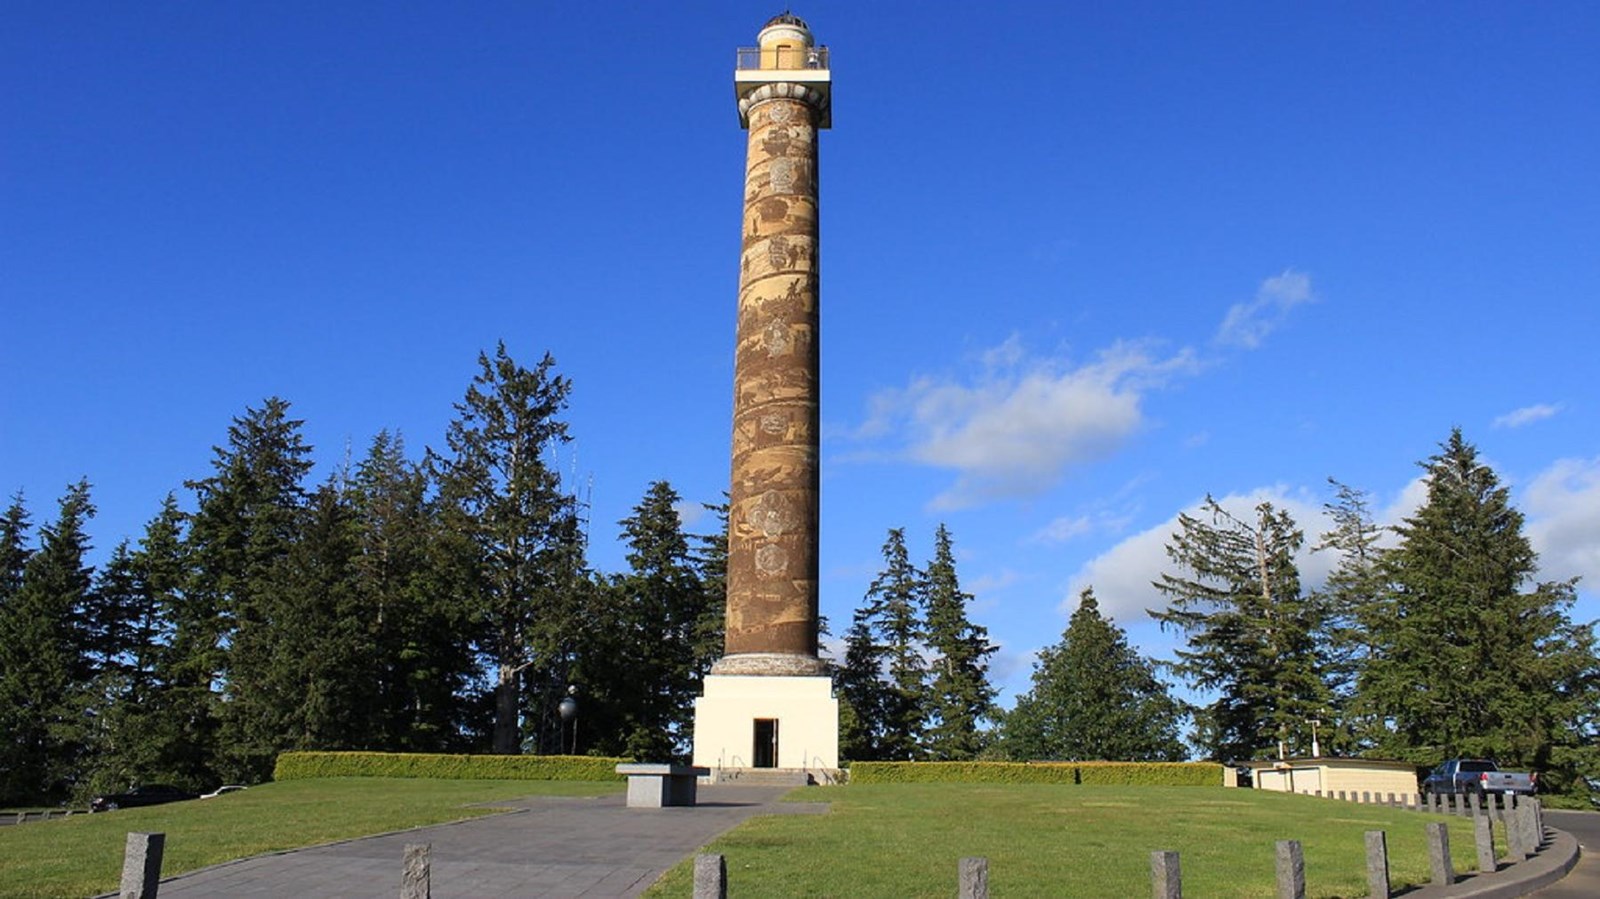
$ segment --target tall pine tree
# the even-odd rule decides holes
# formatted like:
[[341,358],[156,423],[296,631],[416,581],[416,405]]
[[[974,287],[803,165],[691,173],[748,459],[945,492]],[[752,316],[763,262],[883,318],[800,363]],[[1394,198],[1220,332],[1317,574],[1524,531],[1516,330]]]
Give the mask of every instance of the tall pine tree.
[[1178,650],[1174,669],[1200,690],[1216,692],[1217,698],[1199,713],[1198,736],[1207,755],[1221,760],[1244,759],[1276,751],[1309,753],[1312,733],[1309,721],[1327,718],[1332,696],[1324,677],[1325,659],[1318,638],[1324,626],[1320,603],[1302,593],[1295,558],[1304,538],[1289,514],[1266,503],[1258,504],[1253,522],[1236,518],[1208,495],[1201,518],[1184,513],[1166,551],[1178,573],[1164,573],[1153,585],[1170,599],[1167,609],[1149,612],[1164,628],[1174,628],[1187,637],[1187,648]]
[[90,708],[93,671],[88,632],[78,614],[89,604],[93,572],[84,559],[91,546],[84,526],[95,513],[86,480],[70,486],[60,501],[57,519],[42,526],[38,550],[29,556],[15,591],[0,608],[0,763],[0,800],[64,799],[74,791],[91,735],[85,713]]
[[925,572],[926,634],[932,657],[926,721],[926,756],[934,760],[968,760],[976,757],[985,746],[985,735],[979,723],[992,718],[995,693],[987,679],[988,657],[996,651],[983,627],[973,624],[966,615],[972,596],[961,590],[949,531],[942,523],[935,534],[934,555]]
[[445,532],[454,536],[460,597],[480,623],[476,646],[486,663],[493,692],[492,750],[506,755],[521,751],[522,683],[548,684],[565,678],[565,643],[575,630],[577,587],[583,573],[581,530],[576,499],[564,489],[547,455],[570,439],[563,419],[571,382],[556,373],[554,359],[547,354],[531,371],[514,362],[501,342],[493,357],[479,353],[479,369],[446,432],[449,455],[430,453],[430,464],[438,480]]
[[1538,559],[1523,532],[1523,516],[1511,505],[1508,491],[1457,428],[1441,446],[1440,452],[1423,462],[1428,492],[1426,502],[1398,528],[1399,546],[1384,557],[1383,572],[1389,589],[1361,617],[1374,648],[1359,681],[1359,704],[1373,725],[1369,736],[1380,754],[1427,764],[1458,755],[1494,757],[1504,764],[1542,771],[1543,786],[1556,790],[1580,790],[1582,775],[1600,776],[1600,747],[1594,743],[1594,710],[1600,706],[1600,670],[1592,627],[1574,624],[1567,615],[1575,597],[1573,582],[1533,583]]
[[[180,617],[182,685],[192,701],[221,682],[223,695],[211,695],[210,709],[217,719],[215,744],[207,748],[217,780],[252,783],[267,779],[277,752],[286,747],[289,728],[282,705],[270,687],[278,657],[274,645],[273,617],[282,600],[283,563],[300,537],[305,519],[306,494],[301,483],[312,466],[309,447],[301,437],[302,422],[289,417],[289,402],[271,396],[258,408],[249,408],[229,426],[226,445],[214,448],[213,476],[189,483],[198,500],[188,533],[191,577],[183,593],[185,607]],[[212,731],[210,724],[197,724],[196,735]]]
[[1101,614],[1092,589],[1085,588],[1060,642],[1042,650],[1035,662],[1031,690],[1019,697],[1013,710],[1004,717],[1003,748],[1009,758],[1020,760],[1182,761],[1188,755],[1178,735],[1185,711],[1155,674],[1154,666],[1130,645],[1123,630]]

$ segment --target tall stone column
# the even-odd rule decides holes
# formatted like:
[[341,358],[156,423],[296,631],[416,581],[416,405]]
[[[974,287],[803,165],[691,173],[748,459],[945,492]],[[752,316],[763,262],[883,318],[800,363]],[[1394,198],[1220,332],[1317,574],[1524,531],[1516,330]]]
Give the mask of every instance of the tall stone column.
[[792,16],[780,16],[762,30],[756,80],[744,82],[739,89],[739,114],[748,131],[735,371],[725,656],[712,671],[718,674],[818,675],[826,670],[818,659],[819,375],[818,130],[830,124],[828,83],[802,80],[827,72],[804,24]]
[[704,679],[703,693],[695,702],[693,765],[714,770],[767,768],[806,773],[812,779],[838,775],[838,706],[826,666],[818,657],[819,380],[818,131],[831,126],[828,49],[814,45],[807,24],[787,12],[767,22],[757,37],[759,46],[739,51],[734,82],[740,122],[748,130],[738,304],[731,467],[725,654]]

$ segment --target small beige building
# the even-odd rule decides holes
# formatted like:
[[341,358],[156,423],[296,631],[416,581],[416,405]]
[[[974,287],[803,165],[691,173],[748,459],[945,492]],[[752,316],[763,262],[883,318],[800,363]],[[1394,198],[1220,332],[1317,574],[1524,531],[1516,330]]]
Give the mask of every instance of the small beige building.
[[[1416,767],[1409,762],[1373,759],[1316,757],[1279,760],[1260,760],[1244,762],[1239,767],[1249,767],[1255,788],[1310,795],[1337,796],[1341,791],[1352,798],[1368,793],[1378,796],[1397,795],[1414,795],[1419,791]],[[1225,786],[1239,786],[1237,773],[1234,767],[1226,767],[1225,772]]]

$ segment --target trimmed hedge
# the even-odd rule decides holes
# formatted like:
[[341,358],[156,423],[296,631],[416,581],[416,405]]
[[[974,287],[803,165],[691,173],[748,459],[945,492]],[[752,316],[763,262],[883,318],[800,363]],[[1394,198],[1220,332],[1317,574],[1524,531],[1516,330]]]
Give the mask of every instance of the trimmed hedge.
[[1138,786],[1221,786],[1223,766],[1206,762],[1074,762],[876,762],[861,761],[850,764],[850,783],[1018,783]]
[[366,752],[284,752],[277,757],[273,778],[277,781],[331,777],[383,777],[440,779],[615,781],[625,780],[615,770],[616,765],[630,759],[580,756],[475,755]]

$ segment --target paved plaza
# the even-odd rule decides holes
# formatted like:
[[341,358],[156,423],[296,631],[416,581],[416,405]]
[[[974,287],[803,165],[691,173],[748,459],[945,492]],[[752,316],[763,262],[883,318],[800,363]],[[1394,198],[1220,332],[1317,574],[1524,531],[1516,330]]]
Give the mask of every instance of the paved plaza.
[[160,897],[272,897],[362,899],[393,899],[400,891],[404,846],[409,843],[432,843],[432,897],[623,897],[639,895],[664,872],[720,834],[753,815],[825,813],[825,804],[777,802],[791,787],[700,786],[698,806],[629,810],[621,792],[601,797],[537,797],[493,803],[515,811],[458,823],[439,825],[232,862],[162,881]]

